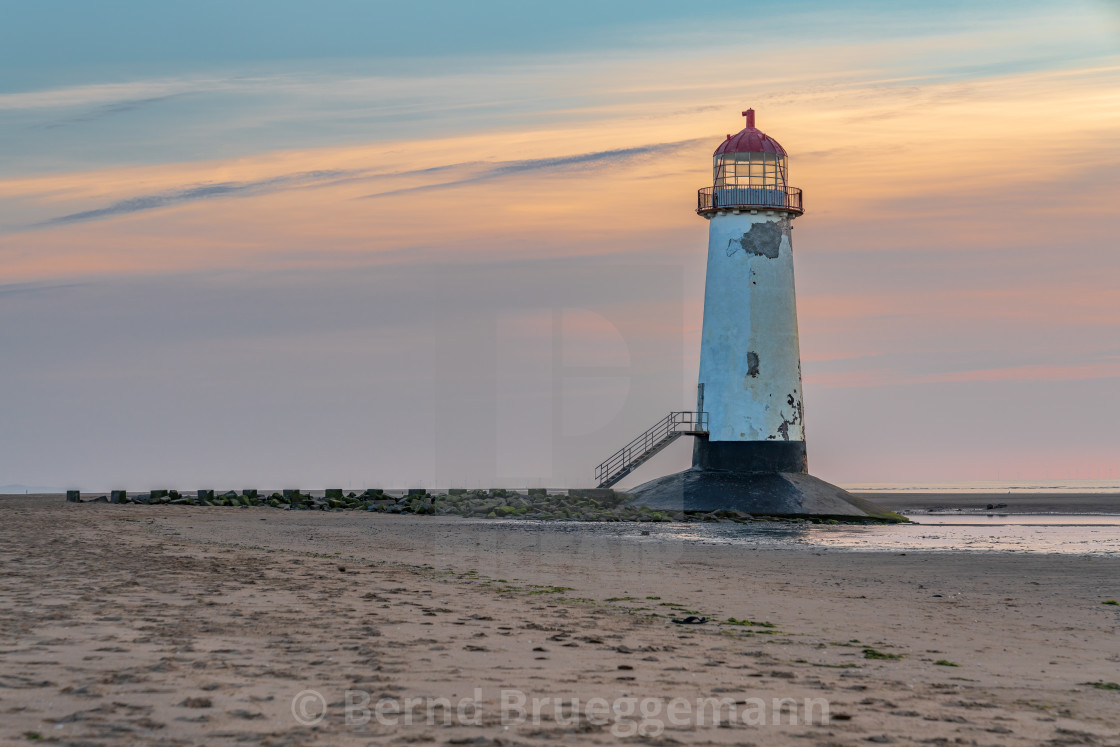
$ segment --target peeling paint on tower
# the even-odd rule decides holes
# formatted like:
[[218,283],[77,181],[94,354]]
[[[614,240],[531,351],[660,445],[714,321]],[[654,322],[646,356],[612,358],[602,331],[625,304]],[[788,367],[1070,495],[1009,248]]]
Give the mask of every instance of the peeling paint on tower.
[[729,257],[734,255],[741,248],[745,254],[774,259],[778,258],[783,236],[788,236],[788,220],[784,231],[782,226],[776,223],[770,222],[755,223],[737,239],[733,238],[729,239],[726,252]]
[[759,376],[759,356],[754,352],[752,351],[747,353],[747,364],[748,366],[747,375],[753,378]]

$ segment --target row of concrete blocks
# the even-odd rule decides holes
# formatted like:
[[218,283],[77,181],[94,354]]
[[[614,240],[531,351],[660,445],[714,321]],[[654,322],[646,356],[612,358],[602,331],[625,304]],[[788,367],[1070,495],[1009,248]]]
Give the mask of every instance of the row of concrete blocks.
[[[615,495],[615,491],[601,488],[579,489],[559,489],[531,488],[524,490],[511,490],[494,488],[488,492],[502,491],[524,494],[530,496],[544,496],[550,494],[565,494],[575,498],[605,499]],[[357,495],[365,495],[371,492],[388,496],[409,496],[429,494],[436,495],[465,495],[473,490],[463,488],[433,489],[384,490],[364,491]],[[109,503],[123,503],[128,496],[127,490],[112,490],[109,496]],[[324,498],[329,499],[342,499],[347,492],[340,488],[325,489]],[[132,494],[136,496],[143,495],[153,500],[169,496],[170,490],[153,490],[148,493]],[[198,500],[213,500],[216,494],[215,490],[204,489],[196,491]],[[298,498],[303,495],[310,495],[298,489],[284,489],[281,494],[287,499]],[[66,494],[66,502],[82,502],[81,490],[68,490]],[[241,495],[251,499],[259,499],[258,489],[241,490]]]

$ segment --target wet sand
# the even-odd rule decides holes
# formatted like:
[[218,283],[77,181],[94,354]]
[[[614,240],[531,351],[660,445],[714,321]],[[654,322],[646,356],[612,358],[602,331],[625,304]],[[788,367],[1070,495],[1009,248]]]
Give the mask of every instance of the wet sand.
[[[57,497],[0,497],[0,743],[20,743],[39,738],[65,744],[524,744],[837,744],[1120,745],[1120,693],[1081,684],[1120,681],[1120,607],[1101,603],[1120,596],[1120,558],[992,553],[856,553],[814,549],[755,549],[643,538],[641,525],[545,524],[359,513],[65,503]],[[606,724],[572,723],[547,709],[538,723],[501,722],[503,688],[535,697],[596,698],[625,707],[625,698],[683,699],[824,698],[829,702],[829,723],[713,726],[690,723],[632,735],[616,709]],[[345,723],[346,690],[418,711],[414,724]],[[445,698],[454,705],[477,689],[481,688],[481,725],[428,719],[404,699]],[[327,716],[317,724],[302,726],[292,713],[292,699],[306,689],[323,694]],[[704,625],[674,625],[688,614],[712,619]],[[731,617],[754,624],[719,624]]]

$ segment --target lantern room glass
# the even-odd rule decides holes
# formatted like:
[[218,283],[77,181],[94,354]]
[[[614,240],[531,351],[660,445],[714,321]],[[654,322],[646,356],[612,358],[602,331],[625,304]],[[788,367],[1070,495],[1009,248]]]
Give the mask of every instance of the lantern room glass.
[[734,152],[721,154],[714,156],[713,178],[713,186],[719,188],[752,188],[784,191],[787,183],[787,164],[785,156],[771,153],[749,152]]
[[774,208],[789,209],[787,183],[786,156],[777,154],[757,152],[730,152],[716,155],[714,159],[713,176],[713,186],[710,190],[709,208]]

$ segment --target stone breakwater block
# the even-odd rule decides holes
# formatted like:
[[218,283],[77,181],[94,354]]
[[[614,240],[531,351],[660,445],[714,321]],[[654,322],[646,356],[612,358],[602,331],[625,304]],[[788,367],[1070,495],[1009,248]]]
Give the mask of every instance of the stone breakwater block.
[[299,498],[300,496],[300,489],[284,489],[283,494],[284,498],[288,499]]
[[169,490],[151,490],[148,497],[152,500],[156,500],[164,498],[169,496]]
[[214,499],[215,491],[211,489],[203,489],[197,491],[198,502],[207,501],[213,501]]
[[329,500],[329,499],[333,499],[340,500],[343,498],[343,489],[339,488],[328,488],[325,492],[325,498]]
[[601,500],[610,499],[615,497],[615,491],[608,488],[595,488],[593,489],[573,489],[568,491],[569,497],[580,499],[588,499]]
[[452,488],[448,490],[448,495],[464,495],[468,492],[467,489],[461,488]]
[[407,494],[409,496],[420,496],[425,495],[428,491],[422,488],[417,488],[413,489],[408,489]]
[[256,489],[246,489],[242,491],[242,496],[254,500],[258,500],[259,491]]
[[547,488],[528,488],[528,496],[533,497],[543,497],[547,495]]
[[66,501],[68,502],[81,503],[80,491],[76,490],[67,490],[66,493]]
[[115,504],[123,504],[128,502],[127,492],[123,490],[112,490],[110,493],[110,503]]

